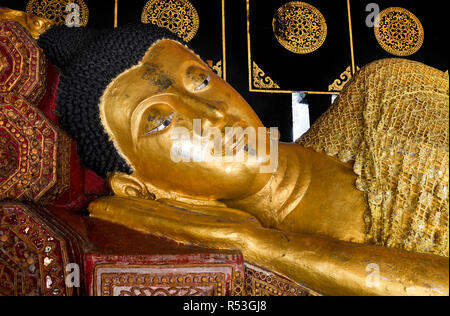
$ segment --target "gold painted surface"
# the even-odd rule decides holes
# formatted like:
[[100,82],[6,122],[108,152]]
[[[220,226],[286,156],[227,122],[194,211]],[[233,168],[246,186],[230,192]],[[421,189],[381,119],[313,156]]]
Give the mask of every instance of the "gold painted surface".
[[404,8],[396,7],[392,7],[381,11],[376,20],[374,30],[377,41],[384,50],[391,54],[398,56],[409,56],[417,52],[422,46],[424,39],[424,29],[419,19],[412,13]]
[[[342,91],[343,87],[348,83],[352,76],[352,69],[350,65],[339,77],[339,78],[334,81],[328,88],[329,91],[334,91],[338,92]],[[359,66],[355,69],[359,70]]]
[[223,77],[222,77],[226,82],[227,80],[227,67],[226,48],[226,26],[225,7],[225,0],[221,0],[222,18],[222,53],[223,61],[222,65],[223,69]]
[[77,4],[80,9],[80,26],[86,26],[88,22],[89,18],[89,11],[87,6],[83,0],[29,0],[27,4],[26,11],[27,13],[36,15],[36,16],[50,20],[54,25],[64,25],[66,22],[66,16],[71,13],[65,10],[68,4],[73,3]]
[[346,86],[334,104],[312,127],[298,142],[302,145],[338,158],[342,161],[354,163],[353,168],[358,177],[357,186],[365,192],[369,208],[366,217],[368,234],[367,241],[382,246],[399,248],[410,251],[436,254],[448,257],[449,228],[448,224],[449,214],[449,74],[416,62],[397,59],[387,59],[372,63],[362,69]]
[[151,23],[167,29],[178,36],[186,42],[188,42],[194,38],[199,28],[199,18],[196,8],[187,0],[151,0],[147,2],[142,11],[141,20],[144,23]]
[[114,9],[114,28],[117,28],[118,24],[118,0],[115,0]]
[[274,34],[280,44],[289,51],[299,54],[308,54],[320,48],[325,41],[327,34],[327,26],[326,21],[321,12],[316,8],[308,3],[296,1],[292,1],[285,4],[279,8],[274,17],[272,23]]
[[[240,249],[246,259],[270,270],[275,271],[326,295],[448,295],[448,258],[407,252],[397,250],[345,242],[317,236],[288,233],[273,229],[263,228],[255,223],[226,219],[227,209],[222,209],[223,215],[202,214],[193,210],[192,205],[189,209],[173,208],[160,202],[116,197],[104,198],[93,202],[89,207],[92,216],[127,226],[137,230],[174,239],[179,242],[193,244],[222,249]],[[381,273],[379,284],[372,286],[366,282],[368,275],[366,271],[367,266],[372,263],[379,265]]]
[[352,74],[356,73],[355,60],[354,48],[353,37],[352,22],[351,15],[351,11],[350,0],[347,0],[347,5],[348,21],[349,31],[350,49],[351,53],[352,69]]
[[[448,295],[448,257],[435,255],[431,250],[426,254],[417,253],[415,248],[408,251],[370,245],[367,218],[368,205],[374,201],[354,186],[358,176],[352,171],[352,165],[296,144],[278,143],[278,168],[271,174],[260,173],[261,162],[173,162],[170,156],[173,141],[170,136],[171,129],[182,126],[193,132],[192,119],[202,118],[202,129],[213,126],[221,129],[227,126],[264,127],[252,109],[236,91],[221,79],[193,53],[184,46],[171,40],[161,40],[150,48],[139,64],[124,72],[111,82],[101,99],[100,112],[102,123],[117,148],[134,171],[131,175],[116,173],[109,176],[110,186],[116,195],[97,200],[89,205],[91,216],[121,224],[137,230],[173,239],[179,242],[222,249],[239,249],[248,261],[276,272],[325,295]],[[376,286],[367,281],[367,267],[374,264],[379,266],[381,275]],[[170,124],[153,133],[155,121],[172,117]],[[347,123],[349,117],[337,115],[332,126]],[[364,89],[364,76],[359,75],[361,83],[348,89]],[[420,238],[411,243],[420,246]],[[375,220],[373,230],[377,231],[378,224]],[[428,233],[425,228],[416,233]],[[343,161],[347,156],[338,155]]]
[[30,34],[36,40],[40,35],[44,33],[52,26],[53,22],[48,19],[31,14],[21,11],[11,9],[4,7],[0,7],[0,19],[5,20],[11,20],[17,22],[23,26]]
[[253,79],[253,86],[257,88],[268,89],[280,89],[280,86],[273,81],[270,77],[266,75],[264,71],[254,62],[253,63],[253,73],[252,71]]

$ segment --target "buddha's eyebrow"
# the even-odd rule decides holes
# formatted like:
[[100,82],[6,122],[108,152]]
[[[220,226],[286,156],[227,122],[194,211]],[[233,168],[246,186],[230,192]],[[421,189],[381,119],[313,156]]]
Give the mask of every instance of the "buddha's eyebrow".
[[162,71],[158,65],[149,63],[144,63],[145,71],[143,75],[142,74],[142,79],[148,81],[149,85],[155,86],[158,87],[157,93],[161,92],[169,88],[173,83],[173,82],[169,77],[169,76]]

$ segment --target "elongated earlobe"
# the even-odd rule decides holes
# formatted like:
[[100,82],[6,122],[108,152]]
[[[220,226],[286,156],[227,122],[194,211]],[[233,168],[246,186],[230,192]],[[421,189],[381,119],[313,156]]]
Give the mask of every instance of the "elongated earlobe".
[[142,183],[136,178],[131,175],[128,175],[124,173],[116,172],[109,176],[109,184],[112,190],[116,195],[124,197],[131,197],[149,200],[154,200],[155,196],[147,190],[146,186]]

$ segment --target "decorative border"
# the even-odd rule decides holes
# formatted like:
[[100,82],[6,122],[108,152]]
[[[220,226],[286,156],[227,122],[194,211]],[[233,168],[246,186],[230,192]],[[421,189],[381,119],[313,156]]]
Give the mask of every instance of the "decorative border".
[[[92,296],[105,295],[119,295],[123,289],[125,295],[149,295],[156,291],[160,294],[166,294],[181,295],[186,294],[187,288],[192,287],[207,289],[208,294],[212,294],[211,287],[220,288],[216,295],[237,296],[243,295],[244,275],[243,256],[237,252],[191,253],[167,254],[121,255],[115,255],[88,253],[84,255],[84,271],[87,290],[86,294]],[[215,276],[223,275],[221,281],[215,280]],[[105,277],[111,277],[108,282],[101,276],[105,274]],[[162,288],[162,292],[157,289]],[[210,279],[214,276],[214,280]]]
[[242,278],[240,271],[236,271],[235,264],[210,264],[206,263],[200,264],[163,264],[159,265],[151,264],[101,264],[95,265],[93,272],[93,296],[152,296],[156,295],[173,296],[198,296],[211,295],[215,296],[236,295],[243,292],[242,285],[242,281],[238,282],[237,278]]
[[[251,49],[250,21],[250,0],[246,0],[247,18],[247,31],[248,63],[249,92],[266,93],[293,93],[300,92],[312,94],[316,94],[331,95],[339,92],[325,91],[307,91],[297,90],[299,91],[276,89],[272,90],[266,89],[255,89],[253,83],[253,66],[254,62],[252,58]],[[354,52],[353,41],[352,23],[351,18],[351,13],[350,0],[347,0],[348,21],[349,27],[350,46],[351,52],[351,61],[352,65],[351,72],[352,76],[356,72]]]
[[[332,84],[329,85],[328,88],[329,91],[333,91],[337,93],[340,93],[345,85],[347,84],[352,77],[352,66],[348,66],[344,72],[338,77],[340,78],[335,79]],[[360,68],[356,66],[356,71],[360,70]]]
[[244,287],[246,296],[321,296],[320,294],[282,276],[268,271],[265,269],[247,262],[244,263],[245,274],[245,285]]

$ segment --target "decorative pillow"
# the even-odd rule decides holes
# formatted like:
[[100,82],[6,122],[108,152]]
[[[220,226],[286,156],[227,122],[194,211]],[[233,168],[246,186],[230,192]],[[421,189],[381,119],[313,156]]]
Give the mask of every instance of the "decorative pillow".
[[42,50],[38,46],[36,42],[24,28],[16,22],[4,20],[0,20],[0,92],[13,92],[23,97],[28,101],[34,104],[38,103],[44,94],[46,89],[47,64],[45,56]]
[[22,97],[14,93],[0,93],[0,201],[7,200],[21,200],[37,202],[47,204],[55,200],[68,189],[70,176],[70,138],[55,125],[39,110]]
[[45,55],[36,42],[20,24],[12,21],[0,20],[0,201],[7,200],[31,201],[70,210],[84,210],[90,201],[107,193],[104,179],[83,166],[77,154],[77,144],[68,137],[59,127],[56,99],[59,82],[59,72],[55,67],[46,61]]

